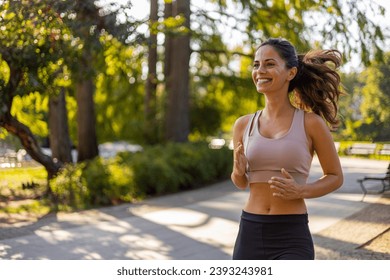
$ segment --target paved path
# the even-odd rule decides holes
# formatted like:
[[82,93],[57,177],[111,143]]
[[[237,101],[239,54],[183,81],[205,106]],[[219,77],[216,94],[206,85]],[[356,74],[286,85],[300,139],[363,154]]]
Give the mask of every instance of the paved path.
[[[16,226],[0,228],[0,259],[103,259],[107,260],[124,259],[160,260],[167,259],[230,259],[238,227],[239,215],[249,192],[236,190],[229,180],[205,188],[147,200],[138,204],[128,204],[77,213],[50,215],[34,223],[19,224]],[[383,174],[387,166],[388,162],[367,160],[342,158],[345,180],[344,185],[336,192],[321,198],[307,200],[311,232],[315,234],[333,225],[339,221],[359,211],[371,203],[375,203],[379,199],[379,195],[368,195],[362,203],[362,193],[355,180],[366,174]],[[319,164],[315,158],[309,180],[320,176]]]

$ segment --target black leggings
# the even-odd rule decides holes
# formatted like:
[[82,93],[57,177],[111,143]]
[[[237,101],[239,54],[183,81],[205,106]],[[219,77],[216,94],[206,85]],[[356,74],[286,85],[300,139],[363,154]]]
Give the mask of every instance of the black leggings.
[[264,215],[254,214],[243,211],[242,213],[238,235],[236,241],[233,254],[233,260],[314,260],[314,247],[312,237],[308,225],[308,214],[276,215]]

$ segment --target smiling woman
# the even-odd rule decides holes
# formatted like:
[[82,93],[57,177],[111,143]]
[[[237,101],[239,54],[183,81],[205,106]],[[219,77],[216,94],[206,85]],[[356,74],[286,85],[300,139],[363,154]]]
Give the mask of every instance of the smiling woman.
[[[252,75],[253,81],[258,92],[264,94],[266,102],[263,110],[241,117],[236,121],[233,131],[234,153],[234,163],[231,179],[239,189],[250,188],[250,194],[242,213],[240,226],[232,259],[314,259],[314,246],[308,226],[308,217],[305,199],[323,196],[339,188],[344,180],[339,160],[328,125],[332,128],[337,127],[337,101],[340,94],[339,88],[340,80],[335,68],[340,67],[341,55],[337,50],[315,51],[302,55],[298,55],[291,43],[284,39],[271,38],[260,45],[255,54]],[[314,152],[318,155],[323,173],[322,177],[311,183],[307,181]],[[291,102],[290,93],[295,94],[295,101]]]

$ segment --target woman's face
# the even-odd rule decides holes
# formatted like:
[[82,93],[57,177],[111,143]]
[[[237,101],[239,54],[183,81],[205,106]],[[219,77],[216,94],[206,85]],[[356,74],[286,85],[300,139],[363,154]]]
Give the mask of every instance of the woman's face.
[[296,67],[289,69],[286,66],[286,62],[281,58],[276,50],[272,46],[268,45],[264,45],[257,50],[255,56],[253,65],[252,76],[255,85],[258,92],[266,93],[277,92],[287,92],[289,83],[294,77],[296,73]]

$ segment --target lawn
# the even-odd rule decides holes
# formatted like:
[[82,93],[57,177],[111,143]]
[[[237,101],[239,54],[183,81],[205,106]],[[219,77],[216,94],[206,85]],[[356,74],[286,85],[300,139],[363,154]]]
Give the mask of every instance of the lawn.
[[40,199],[42,195],[45,192],[47,184],[47,173],[44,167],[40,166],[36,166],[32,167],[12,168],[6,168],[0,169],[0,213],[21,213],[25,212],[33,214],[34,213],[39,213],[46,212],[49,210],[46,202]]
[[21,189],[23,183],[25,184],[29,183],[33,183],[45,185],[47,178],[47,172],[43,166],[35,166],[33,167],[11,168],[6,168],[0,169],[0,194],[2,194],[4,190],[9,189],[15,189],[13,190]]

